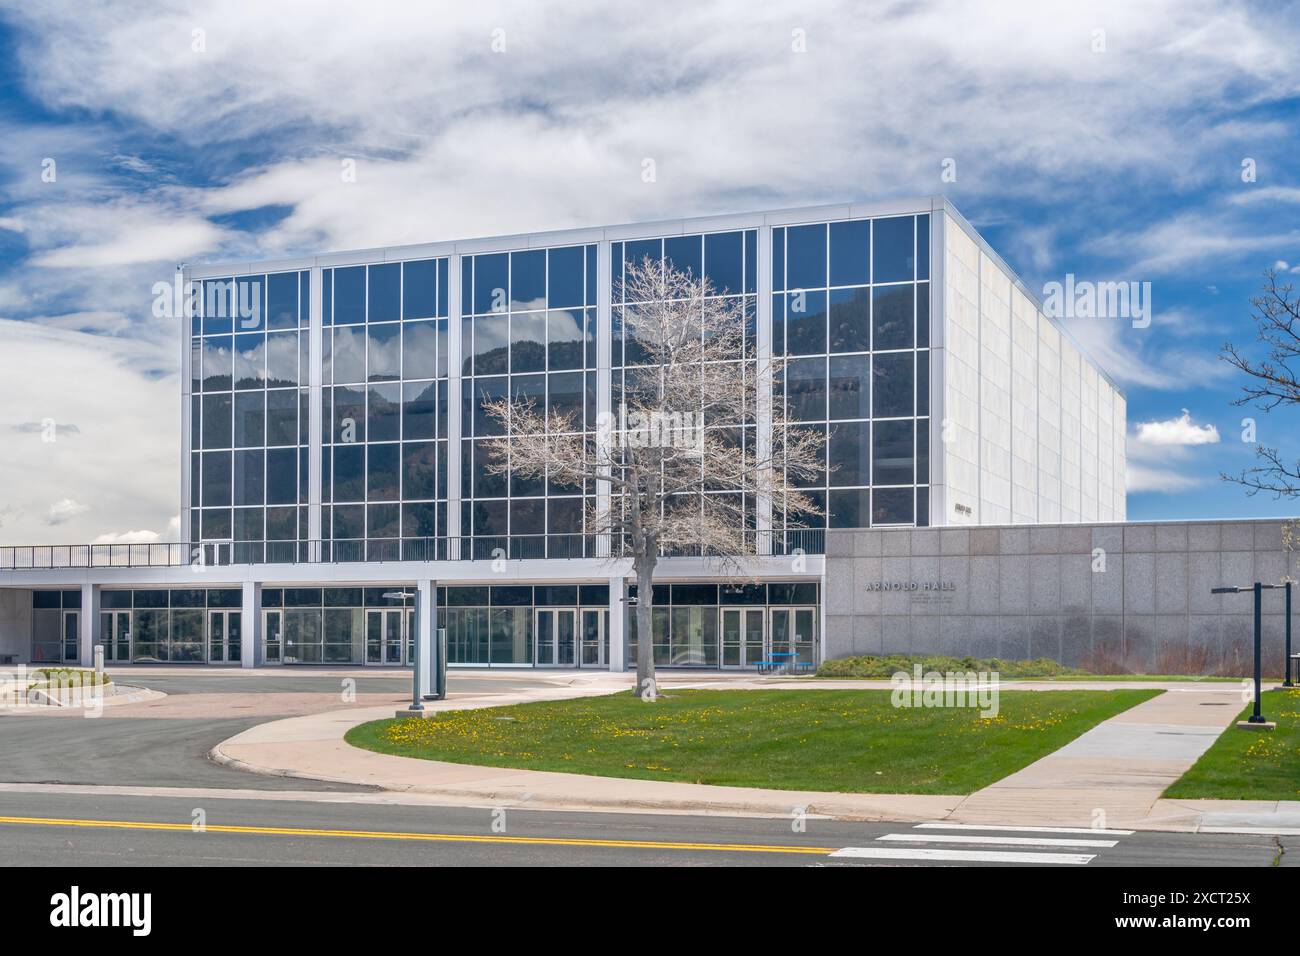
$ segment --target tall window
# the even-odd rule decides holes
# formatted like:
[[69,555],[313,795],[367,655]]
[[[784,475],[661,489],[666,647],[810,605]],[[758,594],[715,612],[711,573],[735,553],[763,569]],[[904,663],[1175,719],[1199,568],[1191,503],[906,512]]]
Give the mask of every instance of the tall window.
[[[789,420],[826,433],[827,470],[807,482],[810,493],[823,505],[829,528],[928,524],[930,322],[929,215],[907,216],[790,226],[773,230],[772,340],[774,354],[788,357],[783,380],[775,386],[774,401],[785,400]],[[782,528],[779,502],[774,502],[773,527]],[[808,525],[807,515],[789,523]]]
[[440,258],[323,269],[322,534],[333,541],[333,560],[431,559],[438,556],[433,538],[446,534],[447,338],[447,259]]
[[461,535],[474,537],[475,556],[490,557],[497,548],[509,548],[510,557],[580,557],[585,553],[584,522],[587,501],[595,495],[594,485],[572,486],[544,479],[489,473],[489,456],[481,440],[507,431],[483,411],[485,402],[511,395],[517,400],[534,402],[538,411],[572,413],[575,429],[593,432],[596,425],[596,248],[595,244],[465,256],[462,260],[462,496]]
[[[731,361],[716,364],[734,366],[716,370],[719,374],[744,376],[752,388],[757,375],[756,340],[757,232],[750,230],[614,242],[611,255],[613,296],[611,366],[611,408],[617,416],[626,390],[635,389],[647,360],[634,338],[624,334],[623,313],[629,304],[621,293],[624,270],[632,264],[640,265],[646,258],[673,270],[709,280],[710,296],[734,300],[746,326],[743,351]],[[756,441],[756,422],[749,416],[741,423],[703,420],[704,427],[737,448],[753,448]],[[701,495],[729,495],[737,497],[735,513],[743,514],[748,525],[753,526],[755,509],[753,500],[742,500],[740,491],[704,487],[703,482],[697,492],[679,495],[680,502],[665,501],[665,507],[701,509]],[[610,507],[621,507],[619,496],[614,495]]]
[[307,537],[308,373],[309,272],[297,271],[204,280],[196,287],[200,300],[192,328],[190,540],[234,540],[236,560],[291,560],[298,541]]

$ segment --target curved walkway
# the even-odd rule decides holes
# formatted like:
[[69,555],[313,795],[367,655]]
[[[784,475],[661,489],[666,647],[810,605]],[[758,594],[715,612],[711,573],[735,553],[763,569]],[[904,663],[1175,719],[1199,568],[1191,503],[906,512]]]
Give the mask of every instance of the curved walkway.
[[[347,745],[343,735],[356,724],[392,716],[393,708],[362,708],[296,717],[255,726],[215,746],[211,757],[221,763],[256,773],[364,785],[397,792],[421,793],[446,803],[551,809],[703,813],[787,816],[797,812],[846,820],[914,822],[944,820],[962,823],[1016,826],[1121,827],[1146,830],[1288,832],[1300,827],[1300,804],[1292,806],[1231,801],[1165,801],[1159,795],[1193,763],[1233,719],[1240,708],[1240,689],[1236,684],[1036,682],[1006,685],[1003,689],[1041,690],[1156,686],[1167,692],[1097,725],[1064,748],[971,795],[851,794],[727,787],[476,766],[380,754]],[[631,686],[631,675],[599,675],[563,684],[539,681],[537,687],[509,693],[462,693],[426,705],[433,712],[605,694]],[[703,675],[664,681],[674,686],[882,688],[882,682],[761,680]]]

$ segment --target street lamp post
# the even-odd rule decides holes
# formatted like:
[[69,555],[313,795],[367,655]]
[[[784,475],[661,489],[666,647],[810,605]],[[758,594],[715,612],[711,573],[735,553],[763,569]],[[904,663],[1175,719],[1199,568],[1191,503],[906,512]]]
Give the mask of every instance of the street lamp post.
[[406,709],[414,715],[421,715],[425,711],[420,690],[420,642],[419,638],[420,608],[419,594],[418,589],[414,592],[398,591],[384,593],[382,597],[387,600],[403,600],[414,598],[414,611],[416,631],[415,638],[413,642],[414,652],[412,663],[413,667],[412,690],[411,705]]
[[[1277,589],[1285,586],[1280,584],[1265,584],[1256,581],[1252,586],[1235,586],[1211,588],[1213,594],[1254,592],[1254,702],[1252,714],[1244,724],[1252,725],[1270,726],[1261,711],[1262,683],[1262,590],[1267,589]],[[1288,605],[1288,635],[1289,633],[1289,606],[1290,587],[1287,583]]]

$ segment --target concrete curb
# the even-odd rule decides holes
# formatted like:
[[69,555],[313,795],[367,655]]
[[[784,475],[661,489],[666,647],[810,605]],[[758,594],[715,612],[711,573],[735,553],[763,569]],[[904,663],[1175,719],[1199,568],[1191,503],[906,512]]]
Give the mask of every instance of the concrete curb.
[[[285,768],[278,768],[259,765],[227,754],[220,748],[234,737],[215,746],[206,754],[207,758],[216,764],[243,772],[266,776],[290,779],[302,779],[350,785],[361,787],[381,792],[384,788],[342,777],[309,774]],[[393,792],[403,792],[401,789]]]
[[[162,699],[168,696],[165,692],[149,688],[139,687],[130,687],[128,693],[116,695],[103,701],[105,705],[129,704]],[[115,685],[121,688],[129,687],[127,685]]]
[[[115,693],[102,698],[98,703],[103,707],[124,705],[159,700],[169,696],[164,692],[148,688],[136,687],[114,683]],[[56,704],[34,705],[7,705],[0,705],[0,714],[11,715],[35,715],[39,716],[66,715],[80,712],[86,709],[81,707],[67,707]],[[126,689],[124,694],[115,691]]]

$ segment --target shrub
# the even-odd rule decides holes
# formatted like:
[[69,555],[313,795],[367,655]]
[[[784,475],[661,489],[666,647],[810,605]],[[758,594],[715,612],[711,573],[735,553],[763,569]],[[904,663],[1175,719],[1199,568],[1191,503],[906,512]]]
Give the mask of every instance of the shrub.
[[37,685],[56,683],[66,686],[75,686],[86,687],[112,683],[111,678],[106,674],[100,674],[93,670],[67,667],[49,667],[32,671],[31,675]]
[[1049,658],[1015,661],[995,658],[979,659],[968,657],[958,658],[941,655],[916,655],[896,654],[882,656],[870,655],[840,658],[824,661],[817,670],[818,677],[873,679],[887,679],[900,670],[911,673],[916,664],[920,664],[923,672],[998,672],[1001,677],[1008,679],[1036,677],[1091,677],[1090,671],[1069,667]]

